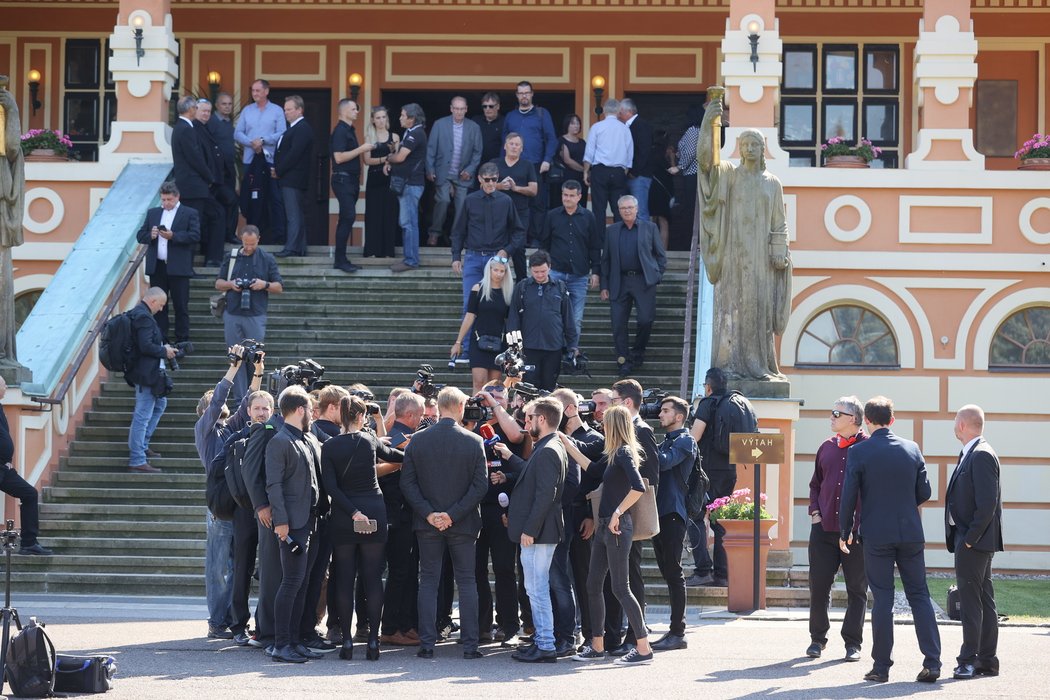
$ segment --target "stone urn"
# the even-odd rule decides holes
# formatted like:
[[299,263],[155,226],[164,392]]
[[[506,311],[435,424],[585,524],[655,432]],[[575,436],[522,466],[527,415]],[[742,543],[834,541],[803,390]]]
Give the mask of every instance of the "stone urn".
[[[752,520],[730,520],[722,519],[717,522],[727,531],[722,541],[726,550],[728,569],[728,594],[727,609],[731,612],[753,611],[754,533],[754,525]],[[759,521],[760,528],[759,587],[759,609],[766,609],[766,565],[770,543],[769,531],[778,521],[774,519],[764,519]]]
[[870,168],[869,163],[863,157],[854,155],[838,155],[827,157],[825,163],[824,167],[833,168]]
[[25,157],[26,162],[67,162],[69,158],[65,155],[58,155],[54,149],[32,149]]
[[1018,170],[1050,170],[1050,158],[1025,158],[1027,159],[1022,159],[1018,165]]

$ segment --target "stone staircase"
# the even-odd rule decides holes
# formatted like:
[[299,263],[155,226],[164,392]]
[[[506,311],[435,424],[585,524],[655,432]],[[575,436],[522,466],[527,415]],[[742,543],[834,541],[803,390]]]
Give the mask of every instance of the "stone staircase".
[[[216,270],[199,267],[191,288],[191,335],[197,352],[183,360],[174,378],[176,388],[151,446],[163,456],[150,460],[163,474],[133,474],[126,471],[126,439],[133,399],[131,390],[119,376],[105,380],[41,502],[42,540],[55,551],[54,557],[15,557],[12,579],[16,590],[85,593],[204,595],[203,564],[205,530],[204,479],[192,439],[197,399],[217,382],[226,368],[222,325],[208,314],[208,300]],[[267,337],[267,370],[310,357],[327,367],[325,378],[342,385],[357,381],[367,384],[382,401],[393,386],[409,386],[421,361],[435,366],[437,382],[469,387],[469,372],[461,366],[455,373],[446,369],[448,350],[460,322],[460,280],[449,270],[447,249],[424,249],[421,271],[395,277],[386,269],[390,261],[362,261],[359,250],[350,253],[366,269],[352,276],[331,269],[329,249],[318,247],[304,257],[280,261],[286,292],[271,298]],[[688,257],[672,253],[668,273],[659,290],[658,315],[644,371],[637,376],[645,387],[660,387],[678,393]],[[582,392],[614,382],[616,365],[611,346],[607,306],[590,293],[580,346],[588,353],[593,377],[562,377],[564,383]],[[807,598],[805,569],[792,569],[789,552],[770,560],[768,576],[770,605],[798,605]],[[647,588],[653,602],[666,602],[666,591],[651,555],[646,560]],[[724,588],[690,589],[690,603],[724,604]]]

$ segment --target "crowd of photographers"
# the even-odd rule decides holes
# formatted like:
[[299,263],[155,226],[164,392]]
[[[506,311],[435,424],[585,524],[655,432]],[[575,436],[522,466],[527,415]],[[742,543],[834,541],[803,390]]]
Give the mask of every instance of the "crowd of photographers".
[[[262,347],[248,342],[230,347],[227,374],[200,401],[194,438],[208,477],[207,595],[209,611],[208,636],[262,648],[274,660],[298,663],[338,650],[340,658],[352,659],[355,641],[365,645],[366,659],[379,659],[381,646],[417,646],[420,658],[432,658],[435,645],[457,633],[465,659],[481,658],[485,643],[516,648],[512,658],[525,663],[549,663],[568,656],[581,663],[609,658],[624,666],[650,663],[654,652],[685,648],[685,579],[681,561],[689,530],[698,530],[705,550],[707,523],[687,506],[691,493],[708,485],[698,457],[709,441],[688,402],[626,378],[585,398],[564,387],[549,393],[521,380],[512,356],[507,378],[489,380],[472,396],[436,383],[432,367],[422,365],[411,387],[393,389],[383,411],[367,387],[330,385],[320,365],[307,359],[266,375]],[[650,644],[641,566],[643,540],[651,538],[671,602],[669,632]],[[225,406],[235,379],[250,359],[253,382],[232,415]],[[249,595],[254,574],[260,583],[253,631],[250,627]],[[708,373],[708,386],[724,392],[724,375],[715,369]],[[645,419],[657,419],[666,433],[660,442]],[[453,591],[458,590],[459,626],[452,621]],[[689,428],[702,435],[699,448]]]

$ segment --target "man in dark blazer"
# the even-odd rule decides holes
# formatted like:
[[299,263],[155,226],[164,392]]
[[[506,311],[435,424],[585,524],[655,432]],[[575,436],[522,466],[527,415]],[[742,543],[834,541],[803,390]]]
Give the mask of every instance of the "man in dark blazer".
[[478,600],[475,575],[475,549],[482,523],[479,505],[488,490],[487,464],[482,438],[460,427],[467,396],[454,387],[446,387],[439,392],[437,399],[440,419],[437,424],[414,434],[405,451],[400,482],[402,495],[414,512],[413,523],[418,541],[420,572],[418,598],[420,649],[416,656],[427,659],[432,658],[437,636],[437,603],[438,587],[446,546],[451,557],[460,606],[461,634],[465,659],[475,659],[483,656],[479,649]]
[[167,296],[163,289],[151,287],[136,306],[128,313],[131,327],[133,354],[124,374],[125,382],[135,390],[135,402],[128,438],[129,454],[129,469],[134,472],[156,473],[162,470],[149,464],[147,456],[158,456],[149,449],[150,440],[166,408],[167,396],[171,388],[162,362],[168,360],[175,356],[175,350],[171,345],[165,344],[154,317],[166,304]]
[[236,163],[237,157],[234,133],[234,124],[232,120],[233,98],[229,93],[220,92],[217,96],[212,117],[206,121],[206,127],[219,148],[223,159],[223,180],[216,198],[223,207],[223,236],[226,242],[235,244],[239,242],[235,236],[239,213],[238,202],[236,189],[238,178]]
[[[222,224],[213,194],[216,183],[215,174],[211,166],[211,158],[201,137],[205,127],[196,118],[198,107],[198,99],[190,95],[180,98],[177,104],[179,117],[174,124],[171,139],[173,166],[173,178],[180,191],[183,204],[197,211],[201,219],[201,240],[209,241],[213,227],[221,231]],[[207,266],[218,265],[221,261],[222,253],[221,242],[217,251],[201,250],[205,255],[205,262]]]
[[[617,202],[622,220],[607,227],[602,254],[600,283],[602,301],[609,301],[614,344],[620,376],[626,376],[642,366],[656,311],[656,285],[660,283],[666,267],[666,256],[657,225],[638,219],[638,200],[632,195],[624,195]],[[629,352],[628,325],[632,305],[637,306],[637,325],[634,345]]]
[[945,524],[947,549],[954,554],[963,636],[962,645],[953,674],[955,679],[969,679],[977,675],[997,676],[999,671],[999,661],[997,657],[998,619],[991,576],[991,566],[994,553],[1004,549],[1002,530],[1002,500],[1000,484],[1000,465],[996,453],[983,437],[984,413],[978,405],[966,405],[959,410],[955,418],[954,433],[963,446],[959,463],[949,480],[945,496]]
[[633,144],[633,161],[627,177],[628,192],[638,200],[638,219],[642,221],[651,221],[648,199],[654,171],[653,162],[653,130],[649,122],[639,117],[637,107],[632,99],[626,98],[620,101],[618,118],[630,128]]
[[[198,211],[180,203],[180,192],[174,182],[164,182],[160,189],[161,206],[149,209],[137,236],[138,243],[148,245],[145,270],[151,286],[164,290],[171,299],[175,317],[175,341],[180,342],[189,340],[189,313],[188,309],[190,280],[195,274],[191,263],[195,248],[200,239],[200,225]],[[156,315],[156,322],[160,329],[164,343],[169,341],[169,321],[167,304]]]
[[916,681],[932,683],[940,676],[940,638],[926,580],[924,553],[925,541],[919,506],[930,498],[931,492],[923,457],[916,443],[896,435],[888,429],[894,420],[892,400],[878,395],[865,404],[864,415],[870,438],[849,448],[847,455],[846,472],[840,503],[840,549],[847,554],[853,541],[854,520],[858,497],[863,506],[858,537],[863,541],[865,568],[874,600],[872,613],[873,667],[863,678],[870,681],[886,683],[892,663],[894,584],[893,570],[896,563],[913,616],[915,633],[925,661]]
[[284,422],[283,428],[267,443],[265,455],[266,491],[271,510],[273,533],[280,542],[281,582],[274,599],[274,647],[272,658],[276,661],[301,663],[310,658],[319,658],[320,654],[304,647],[299,639],[298,626],[302,618],[306,591],[306,576],[316,555],[316,548],[309,545],[314,534],[320,490],[317,478],[320,462],[320,444],[310,430],[310,399],[302,386],[292,386],[282,391],[278,403]]
[[525,405],[525,426],[535,442],[531,457],[527,462],[511,454],[509,449],[501,450],[501,456],[509,460],[510,469],[518,474],[510,497],[507,532],[510,540],[521,546],[520,554],[525,587],[530,601],[535,632],[533,644],[518,650],[512,655],[515,660],[528,663],[546,662],[551,664],[557,660],[550,586],[550,571],[555,549],[564,536],[564,521],[561,503],[568,461],[564,446],[556,435],[562,416],[562,404],[554,398],[544,396]]
[[[450,107],[451,115],[436,121],[431,130],[427,144],[425,166],[427,179],[434,184],[434,204],[427,245],[436,246],[443,231],[450,199],[455,199],[454,214],[457,218],[462,211],[465,198],[474,180],[481,159],[482,141],[481,129],[474,121],[466,119],[468,106],[465,97],[457,96],[452,99]],[[459,144],[458,153],[455,147],[458,138]]]
[[291,95],[284,101],[284,111],[289,128],[280,136],[274,158],[273,176],[278,179],[285,210],[287,229],[287,239],[284,249],[275,255],[281,257],[306,255],[307,241],[304,217],[313,147],[313,131],[303,117],[304,101],[299,95]]
[[[227,170],[224,153],[214,132],[207,126],[213,122],[221,122],[213,113],[213,104],[208,100],[200,97],[194,126],[215,182],[211,188],[211,205],[214,211],[210,212],[209,238],[202,241],[206,260],[220,260],[223,254],[226,235],[226,203],[236,200],[236,195],[227,186]],[[230,131],[230,142],[232,145],[232,125]]]

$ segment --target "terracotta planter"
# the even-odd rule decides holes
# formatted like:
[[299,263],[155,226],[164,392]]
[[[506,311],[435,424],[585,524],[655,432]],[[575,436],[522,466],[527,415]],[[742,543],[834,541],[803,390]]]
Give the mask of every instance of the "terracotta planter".
[[33,149],[25,158],[26,161],[33,162],[67,162],[69,157],[59,155],[52,149]]
[[844,155],[832,156],[827,158],[824,167],[835,168],[870,168],[868,163],[862,156]]
[[[728,610],[732,612],[749,611],[753,609],[753,575],[754,567],[753,532],[753,520],[720,520],[719,522],[726,531],[723,541],[727,556],[728,566]],[[766,564],[770,543],[769,532],[776,523],[776,519],[762,519],[760,523],[760,570],[759,609],[766,609]]]
[[1020,161],[1018,168],[1020,170],[1050,170],[1050,158],[1028,158]]

